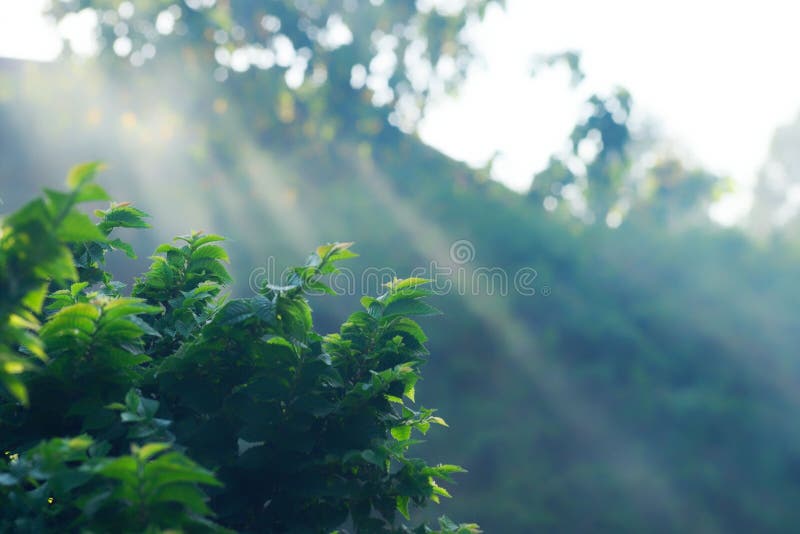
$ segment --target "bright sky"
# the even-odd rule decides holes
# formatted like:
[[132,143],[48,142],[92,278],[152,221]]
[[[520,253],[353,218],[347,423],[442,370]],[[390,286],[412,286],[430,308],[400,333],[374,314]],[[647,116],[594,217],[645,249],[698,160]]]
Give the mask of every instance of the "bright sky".
[[[507,11],[490,10],[486,21],[473,35],[486,62],[473,68],[460,94],[433,106],[420,129],[422,139],[456,158],[480,166],[497,151],[496,177],[517,190],[527,189],[532,175],[546,164],[548,156],[561,148],[580,111],[580,103],[590,90],[607,90],[618,84],[631,90],[639,118],[655,119],[669,137],[709,169],[735,178],[741,191],[718,210],[717,219],[730,220],[746,209],[748,189],[766,155],[773,129],[792,120],[800,111],[800,71],[796,67],[800,41],[800,2],[785,0],[762,0],[758,3],[716,0],[674,0],[657,2],[636,0],[560,0],[556,1],[508,0]],[[37,14],[45,0],[0,0],[0,55],[44,60],[56,55],[61,46],[51,26]],[[562,71],[546,72],[533,79],[529,76],[532,56],[569,49],[582,50],[587,79],[580,94],[568,90],[568,75]]]
[[716,209],[715,219],[730,222],[747,209],[748,191],[766,154],[774,128],[793,120],[800,112],[800,72],[797,68],[797,54],[800,49],[800,2],[785,0],[763,0],[757,3],[726,0],[674,0],[657,2],[636,0],[563,0],[543,2],[508,0],[506,11],[492,10],[475,37],[486,60],[485,68],[475,68],[458,97],[440,104],[429,114],[420,132],[424,140],[454,157],[479,165],[499,150],[495,176],[514,188],[527,189],[533,173],[543,168],[550,154],[561,148],[579,114],[579,98],[567,91],[568,75],[551,73],[532,80],[527,76],[532,55],[573,49],[582,50],[587,90],[606,90],[618,84],[631,90],[637,115],[658,121],[662,131],[709,169],[736,179],[739,193]]
[[57,55],[61,48],[60,40],[53,30],[52,24],[48,24],[40,14],[46,0],[0,0],[0,56],[39,60],[45,60],[50,59]]

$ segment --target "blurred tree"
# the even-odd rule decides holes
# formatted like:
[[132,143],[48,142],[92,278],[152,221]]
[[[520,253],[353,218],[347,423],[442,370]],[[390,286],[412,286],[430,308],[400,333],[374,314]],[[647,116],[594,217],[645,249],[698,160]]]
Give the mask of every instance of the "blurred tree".
[[631,136],[627,123],[630,112],[631,101],[629,93],[623,89],[618,89],[611,96],[604,98],[594,94],[588,101],[590,112],[587,118],[576,126],[570,137],[574,156],[578,157],[585,165],[585,189],[588,208],[593,216],[604,220],[619,198],[630,163],[626,149]]
[[[116,0],[71,0],[55,3],[50,12],[60,20],[82,10],[90,10],[97,18],[97,37],[102,57],[124,59],[128,64],[139,68],[163,55],[176,53],[188,65],[203,63],[206,75],[223,82],[232,74],[254,70],[271,72],[271,79],[251,77],[260,83],[282,78],[286,88],[296,91],[308,116],[334,115],[348,121],[355,115],[362,116],[361,132],[374,133],[382,127],[374,119],[385,118],[405,131],[413,130],[428,99],[454,88],[462,81],[474,52],[462,32],[483,17],[489,4],[504,4],[504,0],[463,0],[451,3],[434,0],[238,0],[234,2],[223,0],[161,0],[132,2]],[[278,97],[281,105],[277,113],[283,123],[294,122],[297,115],[291,95]],[[360,105],[364,101],[371,102],[372,108]]]
[[640,200],[631,209],[631,215],[639,219],[648,218],[658,225],[668,228],[678,228],[707,221],[707,215],[711,202],[730,189],[730,181],[722,178],[702,169],[688,169],[678,157],[668,156],[659,160],[645,171],[644,182],[641,187]]
[[[730,183],[702,169],[687,170],[680,158],[670,155],[653,158],[654,152],[665,152],[662,139],[649,139],[644,131],[635,137],[629,124],[632,102],[631,94],[623,88],[617,88],[608,95],[592,94],[586,102],[587,113],[572,130],[566,153],[551,157],[546,168],[535,175],[528,193],[529,198],[541,203],[550,211],[560,206],[562,212],[568,204],[572,211],[587,222],[600,220],[611,226],[618,226],[629,212],[640,220],[648,218],[660,225],[674,227],[705,219],[710,202],[725,190]],[[539,67],[552,67],[565,63],[572,75],[571,85],[578,86],[585,79],[580,52],[568,51],[535,59],[534,75]],[[657,161],[648,165],[646,155]]]
[[551,68],[562,64],[567,66],[571,74],[571,84],[574,88],[581,83],[585,78],[585,73],[581,66],[582,53],[577,50],[568,50],[561,52],[533,57],[531,73],[534,77],[541,69]]
[[[529,195],[533,198],[544,202],[546,208],[551,209],[556,205],[558,196],[563,196],[568,189],[578,189],[582,202],[573,208],[585,220],[606,219],[612,210],[619,203],[631,162],[629,146],[631,135],[628,125],[632,102],[628,91],[618,87],[610,95],[592,94],[586,102],[587,113],[572,130],[569,150],[559,157],[551,157],[548,167],[534,176]],[[586,78],[581,63],[581,53],[569,50],[564,52],[534,58],[533,75],[542,67],[552,67],[563,64],[571,71],[571,86],[576,87]]]
[[621,199],[631,165],[629,146],[631,135],[627,122],[631,107],[631,97],[625,89],[617,89],[610,96],[592,95],[587,102],[587,115],[574,128],[570,136],[570,148],[563,156],[551,158],[548,168],[535,175],[529,194],[534,198],[553,197],[553,203],[558,195],[563,197],[568,188],[577,189],[584,204],[576,206],[576,212],[586,221],[605,220]]

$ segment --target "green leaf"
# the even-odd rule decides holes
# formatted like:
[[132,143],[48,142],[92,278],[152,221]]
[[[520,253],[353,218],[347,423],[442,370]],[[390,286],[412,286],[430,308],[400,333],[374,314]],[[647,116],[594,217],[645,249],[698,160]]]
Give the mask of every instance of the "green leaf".
[[372,304],[378,301],[374,298],[369,296],[365,296],[360,299],[361,306],[362,305],[363,306],[365,310],[369,311],[371,306],[374,305]]
[[466,471],[465,469],[457,465],[447,464],[439,464],[434,469],[438,472],[443,474],[458,473],[465,473]]
[[105,477],[122,481],[133,486],[137,484],[137,473],[138,465],[135,458],[129,456],[125,456],[111,460],[107,460],[100,463],[94,468],[95,472]]
[[441,311],[434,307],[424,302],[417,300],[410,299],[408,300],[401,300],[395,301],[388,305],[384,310],[383,317],[386,318],[396,315],[411,316],[428,316],[441,314]]
[[83,345],[90,342],[96,328],[96,321],[101,311],[96,306],[86,303],[78,303],[73,305],[64,307],[51,317],[43,326],[40,331],[40,336],[49,350],[55,347],[62,346],[65,340],[71,341]]
[[139,448],[134,448],[134,452],[139,459],[144,460],[148,460],[154,456],[170,448],[172,446],[168,443],[149,443]]
[[124,242],[118,238],[108,241],[108,243],[113,249],[122,250],[126,255],[128,257],[132,259],[137,259],[137,256],[132,246],[128,243]]
[[404,395],[408,398],[413,402],[415,402],[415,389],[414,384],[409,384],[405,386],[404,391]]
[[401,513],[406,520],[410,520],[410,516],[408,508],[409,502],[409,496],[405,495],[400,495],[402,496],[397,496],[396,501],[396,506],[397,510]]
[[260,295],[257,295],[251,299],[251,303],[255,316],[265,323],[274,324],[276,317],[276,311],[274,303],[268,299]]
[[206,504],[207,498],[203,492],[196,487],[187,484],[179,483],[161,486],[155,489],[150,498],[150,502],[176,502],[184,505],[195,513],[202,515],[209,515],[211,511]]
[[452,498],[451,494],[444,488],[440,486],[439,486],[434,483],[432,490],[434,494],[448,498]]
[[239,323],[253,317],[254,313],[253,307],[245,299],[236,299],[228,302],[214,315],[214,323],[218,325],[231,325]]
[[22,301],[23,306],[34,312],[38,313],[41,309],[47,295],[48,285],[45,281],[38,288],[28,292],[23,298]]
[[206,245],[193,250],[191,257],[193,261],[204,258],[219,260],[229,263],[229,258],[227,252],[221,247],[217,245]]
[[77,296],[81,291],[88,287],[89,283],[87,282],[78,282],[70,285],[70,293],[73,298]]
[[222,484],[215,478],[211,472],[204,469],[180,453],[172,452],[163,455],[156,459],[148,463],[145,467],[145,477],[157,486],[169,484],[176,482],[192,482],[218,486]]
[[395,278],[392,282],[385,283],[384,286],[394,292],[402,290],[402,289],[411,288],[427,284],[432,280],[428,279],[414,277],[410,277],[412,278],[400,279]]
[[440,417],[436,416],[432,416],[429,420],[432,424],[433,423],[437,424],[441,426],[447,427],[449,426],[445,421],[445,420]]
[[104,166],[101,162],[96,161],[78,165],[74,167],[69,171],[66,182],[70,189],[77,189],[93,179],[98,171],[100,171]]
[[142,299],[126,297],[120,297],[109,302],[103,307],[101,321],[103,324],[123,317],[140,314],[157,314],[163,311],[161,307],[148,304]]
[[48,210],[50,214],[54,218],[60,214],[65,214],[75,202],[75,198],[72,194],[45,188],[44,190],[44,194],[47,201]]
[[[48,361],[44,349],[44,345],[39,336],[27,331],[20,330],[15,333],[15,340],[19,345],[21,351],[29,353],[36,357],[42,361]],[[12,318],[18,316],[12,316]]]
[[0,373],[11,375],[15,375],[22,374],[23,372],[32,368],[31,363],[24,359],[10,354],[4,354],[0,353]]
[[404,317],[394,319],[387,327],[387,334],[394,334],[398,332],[410,335],[421,345],[427,342],[427,337],[419,325],[411,319]]
[[213,234],[206,234],[196,238],[191,242],[192,246],[196,248],[201,246],[207,243],[225,241],[225,238],[221,236]]
[[86,183],[80,188],[75,197],[75,202],[77,203],[101,201],[109,201],[110,198],[106,191],[99,185],[92,183]]
[[40,266],[42,272],[48,277],[61,283],[77,279],[78,275],[74,262],[73,255],[67,247],[61,245],[57,250],[52,258]]
[[169,243],[161,243],[155,250],[156,254],[157,253],[180,252],[181,249]]
[[28,393],[24,383],[18,376],[0,372],[0,382],[6,390],[24,406],[28,406],[29,402]]
[[94,214],[102,219],[99,225],[103,231],[108,232],[115,228],[148,228],[149,224],[144,219],[150,216],[148,214],[134,207],[127,203],[122,203],[118,204],[112,204],[110,208],[106,210],[96,210]]
[[336,259],[343,259],[357,256],[358,255],[348,250],[354,243],[352,242],[345,242],[341,243],[337,242],[338,243],[331,243],[320,246],[316,249],[316,253],[323,261],[327,259],[335,259],[332,257],[336,256]]
[[58,237],[63,241],[73,243],[94,241],[98,242],[102,242],[106,241],[106,237],[87,215],[74,211],[68,213],[63,219],[56,232]]
[[395,439],[399,441],[405,441],[410,439],[411,433],[411,427],[407,425],[403,425],[401,426],[393,427],[390,432]]

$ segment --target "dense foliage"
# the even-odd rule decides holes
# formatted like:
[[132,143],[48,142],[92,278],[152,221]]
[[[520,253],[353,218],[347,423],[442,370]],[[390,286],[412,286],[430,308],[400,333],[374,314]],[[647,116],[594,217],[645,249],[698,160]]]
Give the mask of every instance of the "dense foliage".
[[[150,269],[136,280],[129,297],[105,269],[106,252],[120,250],[133,257],[133,249],[114,235],[119,228],[146,228],[145,213],[124,202],[96,212],[96,224],[75,205],[109,198],[93,180],[98,164],[76,167],[68,176],[69,192],[50,191],[3,220],[0,241],[0,331],[1,337],[0,448],[0,531],[160,532],[164,531],[329,532],[343,525],[357,532],[409,532],[410,512],[450,493],[438,484],[463,469],[453,465],[432,465],[406,454],[433,425],[446,423],[431,410],[413,407],[420,366],[425,360],[425,334],[408,315],[429,315],[438,311],[424,302],[426,279],[395,280],[379,298],[363,297],[364,310],[352,314],[337,333],[322,337],[314,331],[306,292],[330,291],[321,278],[336,272],[335,262],[355,256],[346,242],[319,247],[303,266],[294,268],[285,286],[263,285],[255,296],[230,300],[222,292],[231,279],[225,267],[228,257],[217,235],[194,233],[158,247]],[[437,532],[477,533],[476,525],[458,525],[442,517]],[[413,532],[435,532],[423,524]]]

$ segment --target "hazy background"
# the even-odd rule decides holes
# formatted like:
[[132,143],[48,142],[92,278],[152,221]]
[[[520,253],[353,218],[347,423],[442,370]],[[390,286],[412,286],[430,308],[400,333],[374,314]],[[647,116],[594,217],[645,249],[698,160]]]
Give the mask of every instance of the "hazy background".
[[[686,0],[658,3],[615,0],[601,3],[579,0],[547,3],[509,0],[505,9],[490,5],[484,20],[464,33],[479,53],[457,95],[443,95],[430,103],[418,130],[422,140],[452,157],[480,167],[497,154],[492,176],[519,192],[528,188],[531,174],[545,168],[549,155],[558,150],[580,114],[581,104],[589,92],[624,86],[637,96],[633,121],[655,124],[684,156],[735,180],[736,188],[716,205],[711,215],[724,225],[740,222],[751,206],[756,177],[768,153],[773,132],[799,114],[797,95],[800,91],[800,74],[792,67],[800,42],[796,28],[800,7],[792,2],[769,0],[757,5],[711,0],[700,4]],[[96,47],[85,36],[85,23],[78,18],[58,25],[40,14],[48,0],[0,0],[0,56],[51,61],[63,50],[62,37],[70,38],[72,46],[85,55],[96,53]],[[531,77],[533,56],[566,50],[581,50],[587,78],[580,91],[567,92],[568,74],[562,68]],[[731,127],[732,111],[737,122],[747,127]]]
[[[446,315],[426,321],[432,354],[417,402],[438,408],[452,428],[430,434],[422,452],[433,461],[460,463],[470,471],[453,490],[454,499],[429,512],[479,522],[487,532],[791,532],[800,519],[800,429],[796,416],[800,403],[797,185],[800,180],[800,77],[794,67],[799,9],[788,2],[729,3],[536,2],[341,0],[140,1],[88,0],[48,3],[0,0],[0,211],[12,211],[44,186],[59,186],[69,165],[101,158],[110,167],[100,181],[119,200],[130,200],[153,216],[154,229],[132,235],[143,268],[155,244],[196,228],[228,235],[238,294],[249,293],[249,277],[276,258],[279,267],[300,262],[318,243],[353,240],[361,257],[349,265],[358,276],[369,268],[389,268],[400,276],[437,264],[478,283],[434,299]],[[314,299],[317,330],[326,333],[358,306],[361,286],[346,296]],[[516,272],[533,273],[523,292],[513,283]],[[124,261],[116,274],[127,281],[137,273]]]

